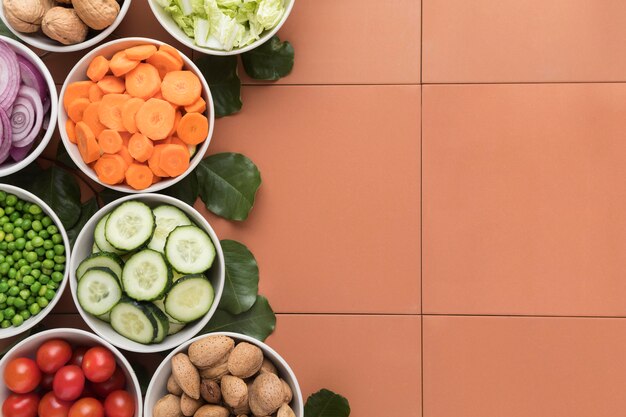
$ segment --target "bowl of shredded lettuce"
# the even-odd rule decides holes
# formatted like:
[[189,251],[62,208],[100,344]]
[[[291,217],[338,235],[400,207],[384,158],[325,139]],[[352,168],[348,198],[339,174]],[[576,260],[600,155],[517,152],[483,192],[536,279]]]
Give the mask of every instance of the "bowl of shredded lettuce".
[[291,11],[295,0],[149,0],[151,8],[158,20],[165,29],[180,42],[189,47],[200,52],[213,55],[232,55],[246,52],[259,46],[272,37],[285,22]]

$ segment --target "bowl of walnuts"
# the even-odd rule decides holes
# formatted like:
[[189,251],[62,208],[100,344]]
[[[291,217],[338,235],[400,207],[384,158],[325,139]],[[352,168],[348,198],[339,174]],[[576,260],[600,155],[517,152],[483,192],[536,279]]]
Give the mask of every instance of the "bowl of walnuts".
[[51,52],[72,52],[90,48],[105,39],[114,31],[124,18],[130,6],[131,0],[3,0],[0,9],[0,18],[11,32],[22,41],[34,47]]

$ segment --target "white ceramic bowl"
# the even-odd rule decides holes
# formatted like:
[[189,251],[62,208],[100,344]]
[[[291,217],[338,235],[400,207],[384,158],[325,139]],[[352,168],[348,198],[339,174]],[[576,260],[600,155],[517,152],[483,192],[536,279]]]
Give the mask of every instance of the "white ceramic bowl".
[[30,151],[26,158],[18,162],[14,162],[10,157],[6,162],[0,166],[0,178],[14,173],[22,169],[31,163],[41,154],[48,144],[55,130],[57,120],[56,119],[58,100],[56,88],[54,81],[50,72],[41,59],[25,45],[8,37],[0,36],[0,40],[5,42],[18,54],[26,58],[35,65],[45,79],[50,95],[50,108],[49,113],[50,117],[49,124],[42,139]]
[[40,31],[33,33],[22,33],[13,29],[7,20],[4,11],[4,7],[0,6],[0,18],[12,33],[24,42],[36,48],[51,52],[74,52],[90,48],[107,38],[119,25],[123,20],[129,9],[132,0],[125,0],[121,3],[120,11],[117,17],[111,26],[101,31],[96,32],[95,36],[89,36],[94,31],[90,29],[90,33],[85,41],[74,45],[64,45],[54,40],[49,38]]
[[[114,354],[118,366],[121,366],[127,381],[126,389],[135,401],[135,417],[141,417],[143,408],[142,397],[140,386],[136,376],[130,364],[118,349],[91,333],[81,330],[69,328],[58,328],[44,331],[33,335],[21,341],[8,351],[0,360],[0,375],[2,375],[7,364],[12,360],[21,357],[27,357],[34,359],[37,348],[46,341],[52,339],[62,339],[70,343],[73,347],[84,346],[102,346],[107,348]],[[0,403],[1,405],[10,393],[9,389],[4,384],[0,384]]]
[[[100,209],[87,223],[78,236],[74,247],[74,251],[69,268],[70,272],[70,286],[73,299],[80,314],[91,329],[101,337],[118,347],[125,350],[143,353],[157,352],[172,349],[180,345],[194,336],[207,324],[215,312],[221,298],[225,279],[225,270],[223,254],[219,239],[205,218],[193,208],[180,200],[168,196],[157,194],[141,194],[128,196],[117,200]],[[213,286],[215,294],[214,300],[210,310],[203,318],[187,326],[178,333],[167,337],[162,343],[146,345],[135,342],[115,332],[109,324],[96,318],[83,310],[78,301],[76,293],[77,287],[75,272],[80,263],[91,254],[94,230],[99,220],[116,207],[128,200],[139,200],[153,207],[163,204],[169,204],[177,207],[187,214],[192,221],[208,233],[216,249],[216,257],[213,265],[207,275]]]
[[[184,68],[198,75],[203,87],[203,97],[207,104],[206,115],[209,121],[209,131],[207,139],[200,145],[190,162],[190,165],[186,172],[177,177],[164,179],[143,190],[136,190],[126,185],[108,185],[100,181],[93,169],[84,162],[76,145],[70,142],[64,127],[68,118],[67,114],[63,106],[58,106],[58,120],[62,141],[74,163],[91,179],[104,186],[124,193],[142,193],[159,191],[175,184],[188,175],[202,160],[209,146],[213,133],[215,121],[214,105],[208,84],[198,68],[188,57],[181,53],[185,63]],[[117,52],[139,44],[153,44],[158,46],[164,44],[164,42],[146,38],[125,38],[106,43],[87,53],[70,72],[64,84],[60,94],[59,102],[63,103],[64,94],[68,84],[78,81],[87,80],[86,71],[92,59],[99,55],[110,58]]]
[[45,317],[51,312],[59,300],[66,286],[68,279],[71,259],[70,252],[70,246],[67,234],[59,218],[45,202],[33,194],[23,189],[6,184],[0,184],[0,190],[13,194],[23,200],[35,203],[40,206],[45,214],[49,216],[57,227],[63,238],[65,248],[66,266],[63,279],[60,283],[55,296],[46,307],[41,310],[39,314],[24,321],[22,325],[18,327],[9,327],[5,329],[0,329],[0,339],[4,339],[12,337],[22,333],[35,326]]
[[168,378],[171,374],[171,358],[181,352],[186,353],[190,344],[209,335],[222,335],[231,337],[237,342],[244,341],[257,346],[263,351],[265,357],[271,361],[276,366],[279,376],[288,383],[293,393],[293,398],[290,405],[297,417],[304,417],[304,406],[302,394],[298,381],[294,373],[286,361],[274,350],[266,344],[256,339],[239,333],[222,332],[213,333],[202,335],[190,340],[173,350],[162,362],[155,372],[152,378],[146,393],[144,407],[144,417],[153,417],[152,410],[157,401],[168,393],[166,387]]
[[266,31],[261,34],[260,39],[245,47],[241,48],[236,48],[230,51],[221,50],[197,46],[193,39],[186,35],[184,31],[179,27],[168,13],[159,5],[157,0],[148,0],[152,11],[161,25],[177,40],[188,47],[205,54],[223,56],[235,55],[247,52],[258,47],[263,44],[276,34],[284,24],[288,18],[294,6],[295,0],[284,0],[285,12],[277,26],[270,30]]

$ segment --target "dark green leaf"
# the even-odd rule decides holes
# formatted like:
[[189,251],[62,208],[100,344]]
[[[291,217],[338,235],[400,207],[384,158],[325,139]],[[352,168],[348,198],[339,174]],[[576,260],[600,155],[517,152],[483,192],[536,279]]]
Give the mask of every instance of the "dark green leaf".
[[98,194],[103,204],[105,205],[116,200],[125,196],[125,194],[121,192],[107,188],[103,190]]
[[209,84],[214,103],[216,116],[218,118],[236,113],[241,110],[242,106],[241,95],[241,82],[237,73],[237,56],[232,56],[222,57],[218,56],[202,55],[195,62]]
[[225,265],[225,284],[224,289],[220,303],[221,308],[233,314],[240,314],[248,310],[254,305],[258,293],[259,271],[256,260],[253,255],[246,246],[238,242],[231,240],[222,240],[221,245],[224,253]]
[[350,408],[348,400],[342,396],[325,389],[322,389],[308,398],[304,410],[304,417],[348,417],[350,414]]
[[131,365],[139,383],[140,388],[143,395],[145,396],[152,376],[150,372],[140,363],[137,361],[130,361]]
[[275,35],[261,46],[241,55],[244,68],[247,74],[254,79],[275,81],[290,74],[294,65],[294,49],[288,41],[281,42],[278,36]]
[[276,318],[273,311],[266,298],[259,295],[254,305],[246,312],[238,315],[234,315],[219,308],[203,331],[204,333],[222,331],[239,332],[255,338],[262,341],[266,339],[275,329]]
[[74,176],[63,169],[55,166],[52,166],[39,175],[34,181],[31,188],[32,192],[46,202],[57,215],[60,219],[66,229],[72,228],[77,222],[81,213],[80,190],[79,184]]
[[95,197],[90,199],[86,203],[82,204],[80,217],[77,222],[72,228],[67,230],[67,234],[70,241],[70,246],[73,247],[76,239],[78,235],[82,229],[89,220],[98,210],[98,204]]
[[174,185],[163,190],[160,193],[174,197],[183,201],[190,205],[194,206],[193,205],[197,199],[198,195],[198,183],[196,171],[192,171],[184,178],[180,181]]
[[56,160],[60,163],[64,165],[69,168],[78,169],[78,168],[74,162],[69,155],[65,147],[62,143],[58,143],[57,151]]
[[32,192],[35,181],[39,178],[43,171],[38,164],[34,162],[18,172],[4,178],[2,182],[22,188]]
[[218,215],[231,220],[246,220],[254,204],[255,195],[261,183],[261,178],[259,170],[253,162],[242,154],[232,153],[222,153],[206,157],[198,166],[197,171],[199,186],[199,194],[209,210]]
[[1,19],[0,22],[0,35],[11,38],[15,40],[19,40],[7,27]]

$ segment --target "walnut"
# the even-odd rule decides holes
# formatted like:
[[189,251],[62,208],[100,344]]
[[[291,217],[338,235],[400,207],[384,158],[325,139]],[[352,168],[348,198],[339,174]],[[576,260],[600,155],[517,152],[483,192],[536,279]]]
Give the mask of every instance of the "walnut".
[[42,30],[47,36],[65,45],[70,45],[83,42],[87,38],[88,28],[78,16],[74,9],[59,7],[54,7],[47,12],[44,17],[42,23]]
[[45,11],[43,4],[40,0],[3,0],[3,4],[5,15],[10,26],[17,31],[25,33],[30,33],[37,32],[40,28]]
[[96,30],[101,30],[110,26],[116,19],[120,11],[120,7],[116,0],[72,0],[72,4],[78,15],[85,24],[89,27]]

